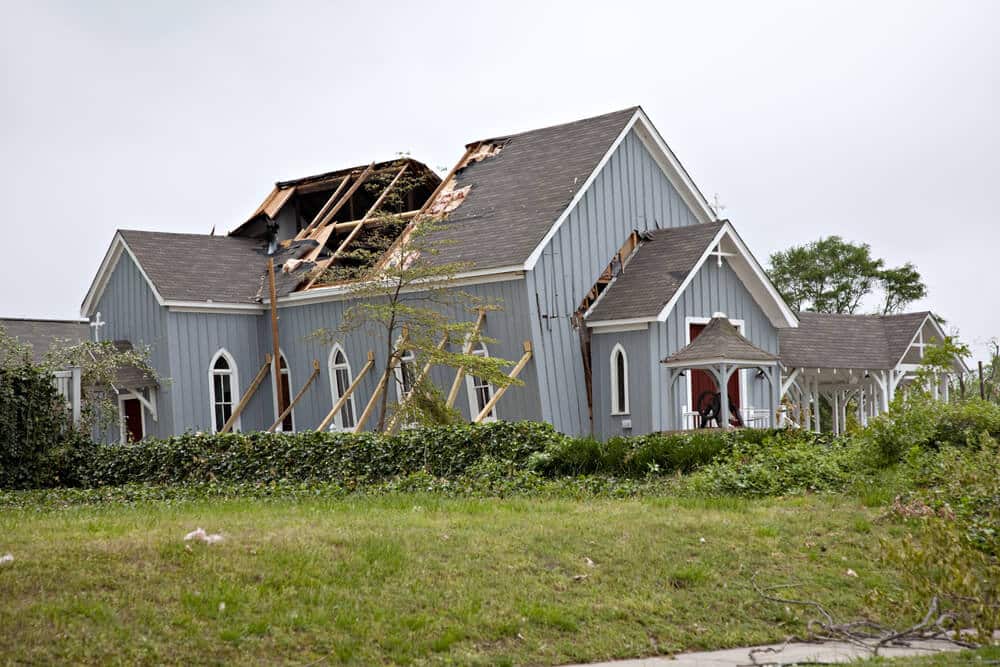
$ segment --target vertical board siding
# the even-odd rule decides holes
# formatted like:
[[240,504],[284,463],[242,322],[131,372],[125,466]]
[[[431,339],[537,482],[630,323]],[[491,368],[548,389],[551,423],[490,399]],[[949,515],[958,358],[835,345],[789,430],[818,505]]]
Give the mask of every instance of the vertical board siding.
[[[210,386],[210,364],[217,352],[223,348],[231,355],[237,366],[239,395],[241,399],[265,360],[265,355],[270,349],[270,338],[261,338],[260,327],[265,317],[257,314],[247,315],[202,313],[168,312],[168,327],[171,357],[175,360],[173,372],[175,398],[174,405],[174,427],[176,434],[188,431],[212,432],[212,411]],[[270,376],[264,381],[240,416],[241,431],[266,429],[271,423],[266,417],[273,411],[271,405]]]
[[[625,138],[546,248],[534,270],[529,273],[526,281],[536,347],[540,352],[537,361],[541,379],[542,417],[567,434],[584,434],[590,431],[579,336],[570,319],[586,294],[632,231],[690,225],[698,222],[635,133],[631,132]],[[540,308],[535,307],[536,292]]]
[[[149,346],[149,363],[160,377],[160,384],[157,394],[158,421],[154,421],[147,411],[145,421],[147,437],[166,437],[173,433],[172,413],[173,393],[166,325],[166,310],[157,301],[147,282],[129,255],[123,252],[109,279],[105,289],[95,309],[107,324],[100,329],[101,340],[128,340],[136,347]],[[120,436],[118,423],[98,432],[97,437],[101,442],[119,442]]]
[[[651,338],[653,371],[657,379],[652,384],[651,398],[654,430],[665,430],[678,428],[681,406],[688,404],[686,377],[679,378],[676,383],[669,409],[664,409],[668,399],[666,395],[667,372],[658,362],[686,345],[687,317],[709,318],[716,312],[724,312],[730,319],[743,320],[743,335],[760,348],[778,354],[778,336],[775,328],[725,259],[721,266],[713,259],[704,264],[680,298],[665,322],[658,322],[651,326]],[[756,377],[755,370],[744,371],[744,385],[747,394],[745,402],[750,408],[770,408],[769,384],[766,379]]]
[[[311,374],[313,359],[320,362],[320,374],[294,409],[294,422],[297,430],[315,429],[332,408],[333,396],[329,364],[333,344],[311,335],[320,329],[335,331],[350,303],[343,301],[328,302],[279,308],[280,342],[290,369],[293,396]],[[496,341],[486,344],[491,356],[517,361],[522,353],[522,342],[531,340],[524,280],[517,280],[462,288],[471,294],[499,303],[504,309],[487,314],[484,334]],[[350,364],[352,373],[355,377],[365,364],[369,349],[376,355],[376,366],[365,376],[354,395],[356,415],[360,415],[379,381],[387,354],[384,340],[372,331],[352,331],[339,341]],[[519,377],[525,385],[511,387],[499,403],[496,411],[502,420],[537,420],[541,418],[537,376],[534,361],[529,363]],[[430,378],[446,395],[454,378],[454,370],[435,366],[431,371]],[[275,419],[272,383],[268,381],[259,391],[267,397],[263,409],[267,416],[265,428]],[[258,326],[258,336],[266,351],[271,344],[269,316],[263,316]],[[464,381],[455,405],[466,419],[471,419],[466,385]],[[471,322],[477,314],[451,310],[449,316]],[[388,387],[390,404],[398,400],[395,380]],[[377,423],[377,410],[366,425],[369,430]],[[459,349],[457,342],[451,349]]]
[[[651,406],[649,400],[652,377],[649,365],[649,329],[616,333],[595,334],[592,339],[592,355],[594,399],[595,435],[603,439],[618,435],[649,433],[652,427]],[[611,415],[613,393],[611,357],[612,351],[619,342],[626,352],[628,374],[629,415]],[[622,429],[622,419],[631,419],[632,429]]]

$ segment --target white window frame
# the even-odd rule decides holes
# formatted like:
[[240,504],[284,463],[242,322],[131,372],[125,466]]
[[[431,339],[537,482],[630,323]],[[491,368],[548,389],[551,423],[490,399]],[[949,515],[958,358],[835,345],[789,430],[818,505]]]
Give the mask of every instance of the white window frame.
[[[235,411],[241,399],[239,382],[238,367],[232,354],[226,348],[220,348],[211,358],[208,368],[208,377],[210,392],[210,424],[212,433],[218,432],[215,420],[215,410],[216,406],[215,385],[214,381],[216,373],[214,367],[219,357],[224,355],[230,367],[228,374],[230,378],[230,388],[232,396],[232,410]],[[233,424],[232,431],[235,432],[241,430],[241,415],[238,415]]]
[[[474,374],[466,373],[466,384],[467,392],[470,408],[470,419],[474,419],[481,411],[478,404],[475,380]],[[478,347],[473,348],[470,353],[474,355],[489,358],[489,352],[487,346],[479,340]],[[498,420],[496,405],[494,405],[490,414],[483,418],[482,422],[493,422]],[[495,393],[495,389],[492,383],[487,382],[486,385],[489,390],[491,400]]]
[[[331,408],[340,400],[341,396],[337,383],[336,373],[338,369],[346,369],[348,378],[348,387],[353,383],[354,379],[352,370],[347,352],[337,343],[332,349],[328,358],[328,369],[330,376],[331,395],[332,399]],[[342,431],[348,429],[352,429],[356,426],[358,417],[354,397],[352,393],[345,403],[335,416],[329,428],[331,430]],[[345,427],[342,418],[344,409],[349,404],[354,422],[351,426]],[[335,360],[338,352],[342,355],[344,360],[343,364],[337,364]]]
[[[754,369],[737,369],[739,379],[740,399],[740,413],[746,418],[748,411],[752,409],[748,402],[746,379],[747,372]],[[685,430],[689,428],[688,421],[683,415],[694,412],[693,404],[691,370],[687,369],[685,373],[687,404],[682,406],[682,426]],[[691,344],[690,324],[707,324],[711,321],[712,317],[702,317],[686,316],[685,321],[685,345]],[[727,318],[730,324],[736,327],[740,334],[746,337],[745,324],[743,319]]]
[[[278,400],[278,389],[277,380],[273,371],[271,374],[272,394],[272,401],[274,412],[274,420],[277,420],[281,413]],[[289,362],[283,351],[279,349],[279,353],[281,357],[285,362],[285,368],[281,369],[280,361],[278,366],[282,375],[287,375],[288,379],[289,393],[293,387]],[[294,406],[290,414],[292,425],[292,434],[296,431],[295,411]],[[278,432],[283,432],[283,424],[279,423],[275,430]],[[293,396],[289,395],[287,400],[291,402]]]
[[[611,391],[611,415],[616,416],[626,416],[630,414],[629,381],[629,365],[627,353],[621,343],[617,342],[613,348],[609,357],[610,365]],[[624,406],[616,406],[618,394],[618,385],[621,380],[624,384]],[[619,378],[616,360],[617,354],[621,354],[623,361],[624,378]]]
[[126,417],[124,407],[125,400],[133,399],[139,401],[141,421],[141,427],[144,440],[147,435],[145,409],[141,401],[135,392],[122,393],[118,395],[118,406],[120,434],[120,444],[128,444],[127,436]]
[[403,389],[403,368],[404,360],[414,365],[414,372],[413,377],[415,381],[418,376],[415,365],[416,359],[416,355],[412,349],[408,349],[404,351],[394,369],[393,368],[396,381],[396,386],[397,402],[401,405],[407,395]]

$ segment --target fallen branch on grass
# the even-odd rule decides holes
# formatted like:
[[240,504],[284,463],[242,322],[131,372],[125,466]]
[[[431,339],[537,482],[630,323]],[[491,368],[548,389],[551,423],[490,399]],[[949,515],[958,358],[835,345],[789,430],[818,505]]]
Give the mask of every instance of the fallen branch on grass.
[[758,664],[756,653],[779,653],[790,641],[843,641],[859,647],[877,656],[880,650],[889,646],[908,646],[909,642],[935,640],[946,641],[963,648],[978,648],[979,644],[958,639],[959,634],[947,628],[946,624],[956,620],[954,613],[941,611],[938,596],[932,598],[925,616],[920,622],[904,630],[898,630],[867,619],[838,623],[830,612],[817,601],[778,597],[771,592],[776,590],[801,586],[795,583],[762,587],[756,582],[756,572],[749,581],[760,597],[771,602],[807,607],[816,611],[820,618],[810,619],[807,624],[808,638],[789,637],[781,648],[754,649],[749,652],[754,664]]

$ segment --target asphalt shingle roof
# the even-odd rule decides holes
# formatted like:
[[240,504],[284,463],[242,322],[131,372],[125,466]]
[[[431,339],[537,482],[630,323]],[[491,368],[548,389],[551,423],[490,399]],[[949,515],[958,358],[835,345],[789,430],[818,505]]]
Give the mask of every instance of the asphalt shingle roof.
[[88,339],[90,335],[90,329],[87,321],[65,320],[0,319],[0,328],[4,329],[8,335],[12,337],[22,344],[31,346],[32,359],[36,363],[43,361],[46,354],[49,350],[58,345],[75,345]]
[[[263,287],[267,268],[266,243],[261,240],[238,237],[126,230],[119,230],[121,235],[164,300],[228,303],[256,303]],[[302,267],[292,275],[276,270],[276,286],[279,296],[292,292],[306,267]],[[286,259],[302,253],[297,251],[299,244],[292,248],[282,249],[274,255],[277,270]]]
[[910,342],[929,313],[921,312],[883,316],[800,312],[798,328],[779,329],[779,347],[782,363],[787,367],[824,368],[885,369],[894,367],[906,350]]
[[470,263],[477,269],[496,268],[523,264],[583,185],[639,108],[632,108],[560,125],[483,140],[504,145],[495,156],[473,162],[455,173],[455,189],[471,186],[462,204],[449,214],[440,233],[449,240],[440,250],[440,261]]
[[622,272],[605,290],[587,318],[587,322],[595,322],[656,316],[671,299],[694,267],[724,223],[720,221],[649,232],[632,257],[626,263]]
[[662,362],[671,364],[690,363],[694,364],[711,360],[746,361],[770,364],[777,361],[778,357],[754,345],[739,333],[736,327],[724,318],[712,318],[696,338],[690,343],[672,355],[665,358]]

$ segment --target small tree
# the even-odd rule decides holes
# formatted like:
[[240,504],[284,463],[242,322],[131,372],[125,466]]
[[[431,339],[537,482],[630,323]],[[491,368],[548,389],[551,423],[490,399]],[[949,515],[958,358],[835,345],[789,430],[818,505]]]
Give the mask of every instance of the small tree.
[[784,299],[794,309],[830,313],[855,313],[865,297],[878,289],[884,296],[878,312],[889,314],[901,312],[908,304],[925,296],[927,291],[919,273],[911,262],[896,268],[885,268],[884,260],[872,257],[870,247],[866,244],[850,243],[837,236],[831,236],[802,246],[797,246],[771,254],[769,275]]
[[[513,362],[500,358],[464,353],[464,344],[473,333],[474,321],[457,321],[459,313],[499,310],[500,305],[455,287],[455,276],[470,267],[468,263],[439,261],[441,249],[448,244],[440,217],[427,215],[410,224],[392,210],[399,210],[407,192],[421,184],[418,178],[399,180],[386,197],[380,211],[376,213],[363,240],[338,258],[338,263],[325,271],[321,281],[348,284],[352,301],[336,329],[318,329],[311,336],[327,342],[338,340],[353,332],[364,331],[380,342],[386,354],[380,370],[388,382],[400,383],[395,370],[404,355],[413,354],[413,369],[432,364],[459,369],[497,386],[505,386],[514,383],[502,370]],[[445,422],[455,420],[455,412],[445,408],[441,394],[427,379],[414,376],[405,378],[411,385],[411,397],[395,420]],[[377,430],[385,430],[389,424],[389,394],[387,386],[380,396]],[[381,193],[385,185],[376,181],[368,186],[374,194]],[[476,340],[491,341],[477,333]]]
[[939,382],[941,378],[954,370],[955,361],[969,356],[970,350],[968,346],[958,340],[957,336],[945,336],[944,340],[931,339],[930,344],[924,348],[922,358],[914,377],[914,381],[910,386],[912,391],[927,392],[927,387]]

